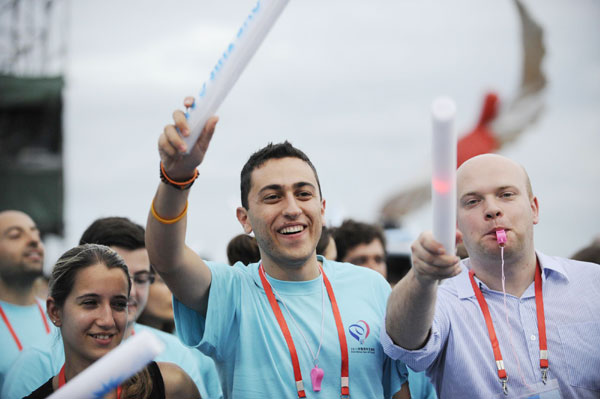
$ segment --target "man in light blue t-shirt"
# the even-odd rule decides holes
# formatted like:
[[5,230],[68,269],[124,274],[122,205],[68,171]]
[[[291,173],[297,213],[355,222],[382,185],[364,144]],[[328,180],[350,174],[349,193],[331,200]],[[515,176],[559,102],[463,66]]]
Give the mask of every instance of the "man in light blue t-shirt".
[[[186,344],[194,346],[214,359],[218,368],[225,398],[328,398],[332,397],[375,398],[408,397],[407,372],[403,363],[392,360],[384,354],[378,338],[390,289],[384,278],[370,270],[317,257],[316,248],[322,229],[325,207],[316,170],[306,155],[288,142],[267,146],[252,155],[241,171],[241,207],[237,208],[237,217],[246,234],[254,233],[260,249],[261,262],[246,266],[239,263],[233,267],[204,261],[185,245],[187,200],[189,189],[198,174],[196,168],[202,162],[216,124],[216,118],[209,119],[195,146],[186,154],[187,147],[176,129],[187,136],[189,129],[184,113],[177,110],[174,114],[175,124],[166,127],[159,141],[161,160],[161,181],[148,220],[146,238],[151,262],[173,292],[177,332]],[[186,105],[191,107],[193,99],[187,98]]]
[[44,247],[40,237],[40,233],[34,221],[26,214],[20,211],[12,210],[0,211],[0,342],[2,342],[0,352],[0,388],[2,387],[6,374],[21,351],[34,345],[45,346],[50,343],[54,327],[47,318],[45,310],[45,303],[35,297],[33,285],[36,279],[42,276],[44,253]]

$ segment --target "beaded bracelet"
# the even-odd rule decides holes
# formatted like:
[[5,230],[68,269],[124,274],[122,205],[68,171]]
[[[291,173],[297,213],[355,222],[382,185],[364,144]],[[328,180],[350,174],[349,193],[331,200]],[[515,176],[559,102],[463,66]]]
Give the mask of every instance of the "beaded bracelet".
[[184,210],[176,217],[172,219],[167,219],[163,218],[157,214],[157,213],[154,206],[154,198],[151,205],[151,212],[154,218],[159,222],[163,224],[173,224],[181,220],[185,215],[187,211],[188,207],[188,201],[186,201],[186,204]]
[[190,188],[198,177],[199,175],[198,169],[195,169],[193,177],[188,180],[182,182],[173,180],[167,175],[162,162],[160,164],[160,178],[162,182],[166,184],[176,188],[180,190],[185,190]]

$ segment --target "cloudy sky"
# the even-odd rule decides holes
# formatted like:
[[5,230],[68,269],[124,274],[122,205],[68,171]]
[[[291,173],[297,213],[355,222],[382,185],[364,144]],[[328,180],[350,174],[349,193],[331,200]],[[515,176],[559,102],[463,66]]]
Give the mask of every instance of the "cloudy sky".
[[[242,230],[234,216],[239,202],[239,172],[250,153],[271,141],[289,140],[309,154],[318,170],[327,204],[327,218],[334,223],[346,216],[374,222],[384,199],[421,177],[430,165],[430,104],[440,93],[453,97],[458,105],[456,124],[459,134],[473,127],[486,90],[497,90],[501,99],[511,99],[517,93],[521,69],[520,26],[514,2],[507,0],[398,0],[327,0],[292,0],[219,110],[220,123],[190,198],[188,244],[210,258],[224,260],[227,241]],[[66,239],[49,243],[55,253],[75,244],[83,230],[97,217],[123,215],[143,224],[158,181],[157,138],[185,96],[196,93],[254,5],[256,0],[116,1],[79,0],[70,2],[65,117]],[[502,152],[527,167],[540,202],[541,221],[535,231],[538,250],[567,257],[600,233],[597,205],[600,194],[600,3],[593,0],[529,0],[524,3],[544,30],[547,52],[543,67],[548,79],[545,111],[539,121]],[[431,226],[431,209],[426,207],[406,220],[405,229],[411,235]]]

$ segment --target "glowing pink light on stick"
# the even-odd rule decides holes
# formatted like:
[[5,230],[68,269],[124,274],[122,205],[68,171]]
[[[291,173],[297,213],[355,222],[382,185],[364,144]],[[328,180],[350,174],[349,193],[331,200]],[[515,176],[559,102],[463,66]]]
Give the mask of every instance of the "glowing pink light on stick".
[[433,234],[435,239],[443,244],[447,254],[455,254],[456,210],[456,176],[457,154],[457,141],[454,123],[456,108],[454,101],[446,97],[439,97],[433,102],[432,109],[433,132],[432,143],[432,155],[433,163],[432,186],[433,221]]

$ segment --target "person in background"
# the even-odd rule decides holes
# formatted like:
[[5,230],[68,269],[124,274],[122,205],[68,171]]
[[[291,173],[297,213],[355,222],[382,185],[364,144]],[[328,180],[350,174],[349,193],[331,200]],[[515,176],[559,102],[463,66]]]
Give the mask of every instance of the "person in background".
[[318,255],[323,255],[327,259],[332,260],[336,260],[337,256],[337,250],[335,242],[332,235],[332,230],[324,226],[323,225],[321,236],[317,244],[316,251]]
[[169,333],[173,333],[175,328],[174,321],[174,316],[172,304],[172,293],[159,275],[155,275],[155,280],[150,286],[149,293],[146,305],[137,321],[139,323]]
[[414,370],[426,370],[441,398],[475,397],[480,398],[600,398],[600,347],[597,342],[600,334],[600,268],[594,264],[545,255],[534,248],[534,226],[539,222],[539,204],[525,169],[514,161],[498,155],[486,154],[469,159],[457,170],[457,240],[464,242],[469,258],[462,261],[454,254],[448,254],[430,232],[423,232],[412,246],[412,269],[395,287],[388,301],[386,321],[381,338],[385,350],[391,357],[404,360]]
[[[123,259],[113,250],[105,246],[93,244],[86,244],[71,249],[61,256],[54,267],[49,283],[49,295],[46,302],[49,316],[53,324],[59,328],[64,348],[65,360],[60,372],[25,398],[28,399],[42,399],[49,396],[71,380],[97,360],[115,348],[121,343],[127,327],[129,294],[131,289],[131,282],[128,269]],[[109,386],[100,396],[107,398],[129,399],[200,398],[199,393],[193,381],[181,368],[171,363],[157,363],[153,361],[145,368],[116,388]]]
[[227,257],[229,263],[232,267],[235,263],[240,262],[245,265],[257,262],[260,260],[260,254],[257,242],[253,236],[246,234],[239,234],[231,239],[227,246]]
[[41,240],[39,231],[34,221],[25,213],[15,210],[0,211],[0,341],[2,345],[0,360],[0,388],[2,388],[6,375],[21,351],[33,345],[43,347],[49,346],[52,341],[52,332],[54,328],[47,318],[45,308],[45,302],[36,297],[34,288],[36,280],[42,276],[44,256],[44,246]]
[[333,234],[337,250],[337,261],[350,263],[369,268],[378,272],[387,280],[386,250],[385,252],[386,242],[382,227],[375,225],[356,221],[351,219],[346,219],[342,224],[334,230]]
[[571,259],[576,260],[600,264],[600,237],[597,237],[592,243],[585,247],[578,250],[576,253],[571,256]]

